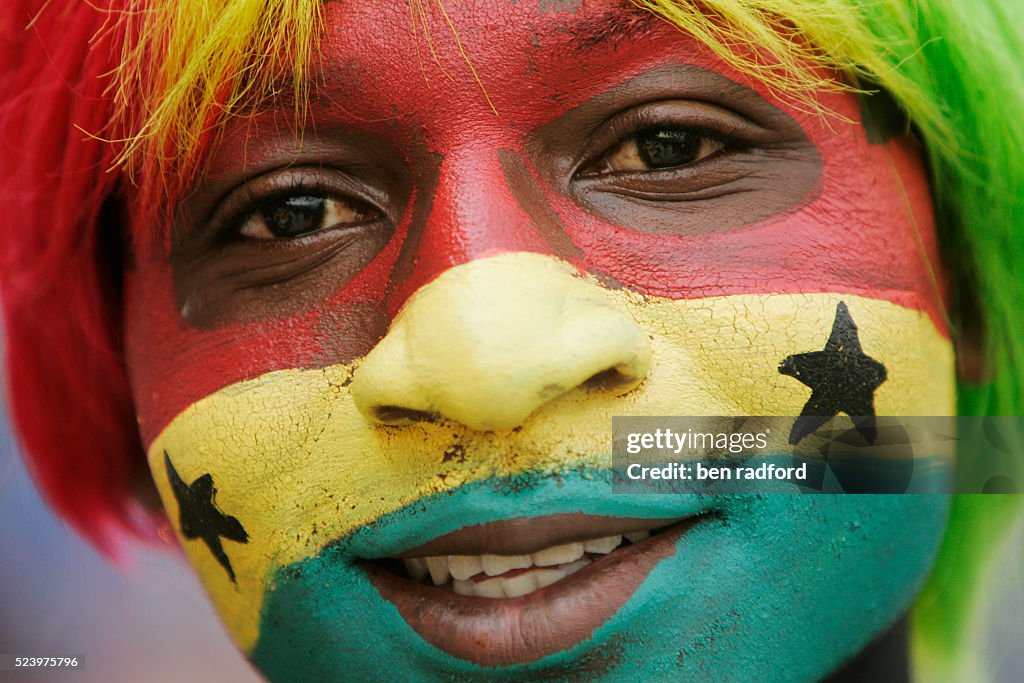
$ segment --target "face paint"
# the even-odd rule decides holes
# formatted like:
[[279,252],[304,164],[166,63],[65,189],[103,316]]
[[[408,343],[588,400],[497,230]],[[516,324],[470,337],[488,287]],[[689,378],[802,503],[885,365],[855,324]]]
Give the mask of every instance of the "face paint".
[[[809,404],[824,412],[871,408],[879,415],[942,415],[954,412],[952,350],[943,322],[928,192],[921,163],[906,139],[872,146],[860,127],[803,113],[721,64],[696,42],[625,4],[598,1],[570,8],[477,1],[409,16],[393,2],[326,5],[325,88],[313,98],[314,123],[298,142],[280,112],[230,124],[200,187],[180,205],[172,236],[136,220],[137,266],[127,277],[128,352],[143,436],[163,502],[227,627],[243,651],[274,679],[399,678],[412,673],[485,680],[584,675],[631,681],[642,671],[669,681],[694,675],[820,677],[861,648],[909,603],[943,528],[945,503],[940,497],[685,497],[612,495],[608,483],[613,415],[800,415]],[[666,531],[613,552],[542,590],[502,600],[461,596],[398,579],[381,557],[453,555],[472,566],[477,556],[538,554],[557,546],[653,529]],[[858,349],[859,393],[838,392],[815,371],[843,372],[835,346]],[[853,97],[822,95],[822,105],[853,120],[859,111]],[[816,427],[794,423],[793,439]]]

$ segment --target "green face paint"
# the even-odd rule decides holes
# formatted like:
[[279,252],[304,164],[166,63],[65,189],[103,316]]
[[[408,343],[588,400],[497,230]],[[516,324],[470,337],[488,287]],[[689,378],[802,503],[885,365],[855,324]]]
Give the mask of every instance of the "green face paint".
[[[948,498],[940,495],[870,496],[790,495],[718,497],[593,494],[609,488],[597,471],[556,479],[539,478],[528,483],[494,480],[478,482],[396,512],[311,558],[278,571],[266,598],[253,662],[272,680],[473,680],[570,680],[580,677],[612,681],[722,679],[817,679],[854,654],[908,606],[932,558],[945,523]],[[405,622],[394,605],[382,597],[354,558],[398,543],[426,526],[442,533],[461,527],[461,519],[497,520],[528,510],[537,516],[575,511],[582,498],[592,513],[668,518],[703,510],[709,516],[678,539],[674,553],[657,564],[626,604],[590,637],[561,652],[531,662],[503,667],[485,666],[451,656],[428,643]]]

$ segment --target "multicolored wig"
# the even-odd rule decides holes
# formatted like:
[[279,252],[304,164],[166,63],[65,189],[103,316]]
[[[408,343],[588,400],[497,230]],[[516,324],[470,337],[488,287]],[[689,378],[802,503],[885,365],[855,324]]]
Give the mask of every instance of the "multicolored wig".
[[[157,514],[147,498],[152,488],[140,440],[122,352],[120,274],[128,254],[122,229],[125,197],[142,193],[170,207],[202,169],[202,158],[227,117],[243,116],[262,102],[295,91],[296,121],[301,126],[305,93],[318,82],[309,67],[320,31],[320,0],[105,0],[61,3],[44,0],[6,0],[0,14],[0,190],[4,223],[0,241],[0,283],[6,324],[7,388],[12,416],[36,478],[54,509],[99,547],[111,554],[125,531],[149,535]],[[1024,316],[1018,314],[1024,283],[1017,273],[1024,262],[1024,110],[1024,7],[1016,0],[703,0],[634,0],[705,43],[730,64],[811,107],[807,93],[825,88],[889,93],[928,150],[941,243],[955,289],[950,321],[965,359],[980,339],[989,378],[976,386],[961,386],[961,414],[1016,415],[1024,414]],[[914,647],[918,675],[929,680],[977,680],[984,673],[968,655],[983,622],[987,581],[1024,519],[1018,497],[960,497],[956,501],[941,558],[916,610]],[[410,20],[416,26],[428,0],[409,0]],[[823,80],[824,69],[841,77]]]

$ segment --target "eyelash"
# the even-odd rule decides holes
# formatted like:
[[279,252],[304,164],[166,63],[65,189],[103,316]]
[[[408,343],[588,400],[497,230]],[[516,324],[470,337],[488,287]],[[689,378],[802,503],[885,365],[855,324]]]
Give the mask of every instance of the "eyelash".
[[[743,125],[733,119],[733,114],[711,116],[706,112],[679,114],[665,113],[665,109],[675,110],[679,107],[671,103],[659,103],[640,109],[633,109],[616,117],[598,131],[588,142],[587,147],[597,147],[602,151],[589,157],[577,166],[576,177],[589,178],[615,174],[670,173],[693,167],[720,155],[749,148],[750,141],[739,133]],[[721,145],[720,149],[687,163],[671,167],[620,171],[599,169],[614,153],[646,132],[671,130],[680,131],[696,135],[702,143],[709,142]]]
[[[596,180],[602,177],[668,177],[692,169],[723,155],[749,148],[752,133],[743,131],[749,122],[733,113],[700,103],[659,102],[634,108],[613,117],[586,140],[582,147],[601,151],[584,158],[572,175],[579,179]],[[382,213],[373,202],[368,201],[352,188],[339,188],[340,182],[322,168],[312,169],[290,168],[286,172],[252,180],[229,198],[220,214],[226,217],[215,222],[226,227],[216,232],[223,241],[275,242],[301,240],[329,232],[332,225],[357,226],[380,218]],[[698,150],[709,145],[718,147],[690,161],[672,166],[618,170],[612,167],[611,158],[631,142],[636,144],[641,135],[674,130],[697,137]],[[314,209],[296,204],[297,213],[319,211],[318,223],[313,229],[290,235],[277,234],[266,225],[266,212],[291,200],[300,200],[305,197],[323,199],[323,207]],[[352,220],[325,225],[324,219],[332,213],[336,215],[352,214]],[[264,224],[264,235],[258,235],[252,227],[248,235],[245,230],[256,219]]]
[[329,216],[332,202],[335,215],[347,208],[364,215],[360,219],[345,223],[345,227],[353,227],[378,218],[382,214],[372,203],[357,196],[353,193],[339,190],[336,183],[330,183],[322,169],[316,169],[316,177],[299,169],[290,169],[283,175],[267,177],[248,182],[241,191],[227,201],[224,218],[217,222],[226,227],[217,232],[223,241],[272,241],[295,240],[311,237],[329,231],[331,225],[321,226],[299,234],[288,236],[269,234],[264,237],[245,233],[246,226],[254,220],[262,219],[265,224],[267,217],[264,213],[289,201],[308,197],[321,199],[325,202],[320,221]]

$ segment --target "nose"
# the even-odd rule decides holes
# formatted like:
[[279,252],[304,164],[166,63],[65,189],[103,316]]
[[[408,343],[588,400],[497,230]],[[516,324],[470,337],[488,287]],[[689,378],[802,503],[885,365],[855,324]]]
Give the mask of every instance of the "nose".
[[393,426],[420,419],[443,417],[483,432],[517,428],[544,405],[569,392],[580,389],[615,394],[628,392],[644,380],[651,364],[650,339],[628,313],[609,301],[601,287],[580,277],[571,266],[553,257],[523,251],[470,261],[449,269],[413,294],[396,317],[387,334],[365,358],[353,377],[351,389],[355,404],[368,421]]

